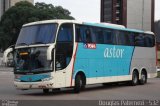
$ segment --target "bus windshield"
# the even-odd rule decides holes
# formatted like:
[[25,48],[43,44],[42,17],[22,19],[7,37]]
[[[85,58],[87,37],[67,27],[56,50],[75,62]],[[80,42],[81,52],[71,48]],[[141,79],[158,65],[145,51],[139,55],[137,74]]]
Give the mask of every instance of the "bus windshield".
[[36,73],[47,72],[52,71],[53,67],[52,69],[52,63],[53,59],[52,61],[48,60],[47,59],[47,51],[48,47],[37,47],[33,48],[23,48],[15,50],[14,55],[14,60],[15,70],[14,68],[15,73]]
[[33,45],[36,44],[44,44],[53,43],[55,39],[55,36],[57,28],[57,24],[38,24],[40,25],[35,25],[23,27],[20,32],[20,34],[16,43],[16,46]]

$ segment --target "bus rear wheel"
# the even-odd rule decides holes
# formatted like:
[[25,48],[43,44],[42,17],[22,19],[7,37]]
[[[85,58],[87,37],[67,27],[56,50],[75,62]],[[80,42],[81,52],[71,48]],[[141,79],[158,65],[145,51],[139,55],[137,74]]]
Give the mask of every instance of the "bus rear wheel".
[[145,85],[143,84],[147,83],[147,75],[144,70],[143,72],[142,70],[141,77],[140,81],[139,81],[141,85]]
[[139,80],[138,76],[138,72],[136,71],[134,71],[132,75],[132,79],[131,84],[132,86],[136,86],[138,83],[138,78]]
[[84,86],[83,80],[81,76],[82,75],[77,75],[75,79],[75,84],[74,91],[75,93],[79,93],[80,91]]

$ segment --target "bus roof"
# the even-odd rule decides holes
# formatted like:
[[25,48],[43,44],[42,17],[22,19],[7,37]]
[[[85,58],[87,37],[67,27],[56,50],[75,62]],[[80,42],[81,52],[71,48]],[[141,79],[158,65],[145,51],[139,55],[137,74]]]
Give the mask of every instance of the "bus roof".
[[110,24],[106,23],[107,24],[99,23],[85,23],[85,25],[89,25],[94,26],[107,28],[119,30],[127,31],[140,33],[144,33],[144,31],[135,29],[131,29],[123,27],[124,26],[114,24]]
[[56,23],[62,24],[63,23],[72,23],[86,25],[94,26],[99,27],[107,28],[119,30],[127,31],[140,33],[153,34],[155,33],[148,31],[144,31],[135,29],[125,28],[125,26],[121,25],[106,23],[96,23],[84,22],[73,20],[68,20],[58,19],[56,20],[47,20],[34,22],[23,25],[23,27],[28,26],[41,24]]
[[33,22],[26,24],[22,25],[25,27],[26,26],[36,25],[40,24],[44,24],[55,23],[60,23],[58,24],[65,23],[74,23],[81,24],[83,23],[75,20],[67,20],[59,19],[57,20],[49,20],[39,21]]

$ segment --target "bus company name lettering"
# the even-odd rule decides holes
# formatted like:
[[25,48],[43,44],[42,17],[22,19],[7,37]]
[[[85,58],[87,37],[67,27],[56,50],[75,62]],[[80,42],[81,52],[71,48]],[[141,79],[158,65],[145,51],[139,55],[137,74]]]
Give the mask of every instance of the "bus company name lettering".
[[123,58],[124,50],[125,49],[120,49],[115,47],[115,46],[112,48],[106,48],[104,51],[104,58]]

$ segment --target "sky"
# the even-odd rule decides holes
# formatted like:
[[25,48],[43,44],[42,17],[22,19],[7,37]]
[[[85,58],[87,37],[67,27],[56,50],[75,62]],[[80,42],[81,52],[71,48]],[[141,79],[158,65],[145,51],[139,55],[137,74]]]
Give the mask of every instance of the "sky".
[[[100,22],[100,0],[33,0],[36,2],[44,2],[48,4],[53,4],[55,6],[62,6],[62,7],[67,9],[71,12],[71,16],[73,16],[76,20],[90,22]],[[160,20],[160,0],[155,0],[155,20]]]
[[155,20],[160,20],[160,0],[155,0]]

